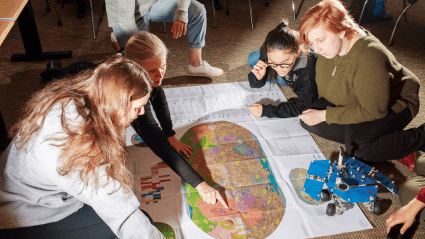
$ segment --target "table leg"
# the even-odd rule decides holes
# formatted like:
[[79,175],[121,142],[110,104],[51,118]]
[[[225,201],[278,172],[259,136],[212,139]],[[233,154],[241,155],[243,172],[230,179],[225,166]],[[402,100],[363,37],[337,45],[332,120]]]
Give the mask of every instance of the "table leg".
[[43,53],[38,32],[30,1],[29,0],[26,6],[25,6],[17,20],[25,50],[25,54],[16,54],[11,57],[11,61],[28,61],[39,60],[54,59],[67,58],[73,56],[71,51],[44,52]]

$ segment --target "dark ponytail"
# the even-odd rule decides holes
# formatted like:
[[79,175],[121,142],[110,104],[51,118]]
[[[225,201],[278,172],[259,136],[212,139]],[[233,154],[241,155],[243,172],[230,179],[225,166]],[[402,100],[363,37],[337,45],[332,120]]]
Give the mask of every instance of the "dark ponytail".
[[[284,51],[288,51],[292,53],[297,54],[298,50],[301,46],[300,38],[298,32],[290,28],[287,21],[283,20],[277,27],[269,32],[266,37],[265,41],[262,46],[262,50],[265,50],[266,53],[272,51],[279,50]],[[275,70],[271,69],[268,72],[268,78],[272,84],[277,82],[277,74]],[[266,61],[268,61],[267,54],[266,56]]]

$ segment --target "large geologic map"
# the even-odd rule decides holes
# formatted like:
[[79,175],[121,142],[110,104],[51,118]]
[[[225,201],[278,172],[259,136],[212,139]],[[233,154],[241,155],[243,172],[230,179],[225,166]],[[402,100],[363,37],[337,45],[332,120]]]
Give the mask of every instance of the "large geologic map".
[[194,149],[192,157],[187,162],[201,175],[208,184],[221,191],[229,205],[229,209],[223,208],[221,204],[211,205],[205,203],[195,189],[188,184],[185,184],[186,197],[189,215],[195,224],[210,236],[217,238],[264,238],[270,235],[277,228],[283,217],[285,209],[286,200],[276,181],[267,159],[256,136],[246,129],[236,124],[224,121],[220,121],[213,123],[204,123],[191,128],[182,136],[181,141]]
[[[326,215],[326,203],[314,199],[302,191],[307,171],[311,161],[325,159],[309,133],[301,127],[297,117],[284,119],[257,118],[251,115],[248,106],[256,102],[277,104],[286,100],[278,87],[267,85],[258,89],[250,89],[248,82],[222,84],[165,89],[176,137],[194,148],[193,154],[187,161],[204,179],[207,183],[220,191],[231,208],[226,210],[220,203],[210,205],[205,203],[195,189],[186,184],[146,147],[140,148],[131,148],[130,152],[138,152],[129,158],[129,162],[135,170],[135,193],[141,203],[140,208],[148,212],[154,221],[163,223],[173,229],[175,237],[188,239],[229,238],[245,239],[252,238],[310,238],[373,228],[357,205],[340,215],[331,217]],[[132,145],[141,141],[130,126],[127,131],[127,145]]]

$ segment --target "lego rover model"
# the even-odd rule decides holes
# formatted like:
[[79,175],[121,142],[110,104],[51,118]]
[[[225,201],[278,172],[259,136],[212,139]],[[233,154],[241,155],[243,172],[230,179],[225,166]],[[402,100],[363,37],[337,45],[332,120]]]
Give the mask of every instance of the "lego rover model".
[[380,202],[376,200],[378,191],[378,183],[384,186],[392,193],[397,194],[397,191],[394,182],[374,168],[360,161],[353,157],[349,157],[343,158],[343,150],[341,146],[338,162],[330,160],[315,160],[311,162],[307,173],[303,190],[317,201],[321,200],[325,202],[334,199],[327,206],[326,212],[327,216],[340,215],[348,209],[348,205],[352,203],[363,203],[367,210],[372,212],[376,215],[381,214],[381,206]]

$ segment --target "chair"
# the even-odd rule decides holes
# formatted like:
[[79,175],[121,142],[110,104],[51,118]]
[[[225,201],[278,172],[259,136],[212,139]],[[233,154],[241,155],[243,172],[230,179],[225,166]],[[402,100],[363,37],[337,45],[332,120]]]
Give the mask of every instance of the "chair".
[[[250,0],[248,0],[248,3],[250,14],[251,25],[251,29],[254,30],[253,19],[252,6],[251,8]],[[229,4],[230,0],[227,0],[226,5],[226,15],[229,15]],[[268,0],[266,0],[266,7],[268,7],[269,3],[268,4]],[[214,17],[214,28],[215,26],[215,15]],[[213,8],[214,10],[214,6],[213,4]],[[213,2],[213,0],[212,0],[212,4]],[[214,11],[213,14],[214,16]],[[293,3],[293,0],[292,1]]]
[[403,5],[404,9],[400,15],[399,16],[394,27],[392,34],[389,41],[389,46],[392,46],[394,42],[393,38],[399,22],[403,15],[405,16],[405,20],[407,23],[407,15],[406,11],[414,4],[419,0],[407,0],[407,1],[409,4],[406,8],[406,0],[403,0]]
[[[56,13],[58,17],[58,25],[62,25],[63,23],[61,19],[60,15],[55,2],[54,1],[54,0],[45,0],[46,2],[46,9],[49,13],[51,11],[49,1],[52,3],[55,9]],[[89,0],[90,9],[91,17],[92,30],[93,34],[93,39],[96,40],[96,36],[95,29],[94,20],[93,7],[92,0]],[[105,6],[105,2],[103,0],[103,4],[101,8],[99,8],[100,4],[98,4],[99,16],[99,21],[101,21],[103,20],[102,16],[101,11],[104,7]],[[65,0],[59,0],[59,3],[61,3],[62,9],[64,6]]]
[[54,0],[45,0],[46,4],[46,8],[47,12],[50,12],[51,10],[50,6],[49,1],[51,1],[58,17],[58,25],[62,26],[63,25],[62,20],[60,16],[59,12],[55,3]]

